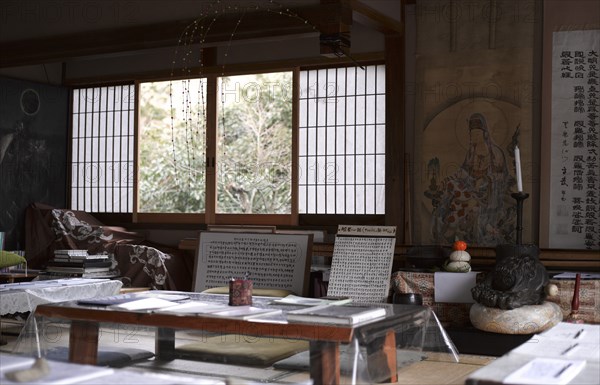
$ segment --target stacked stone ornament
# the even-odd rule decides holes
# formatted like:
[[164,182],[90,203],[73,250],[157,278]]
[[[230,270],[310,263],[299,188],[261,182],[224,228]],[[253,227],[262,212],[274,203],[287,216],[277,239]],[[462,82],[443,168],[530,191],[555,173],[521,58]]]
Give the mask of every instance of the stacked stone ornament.
[[472,271],[471,270],[470,262],[471,258],[470,254],[466,250],[467,246],[466,242],[458,240],[454,242],[453,246],[453,250],[450,254],[449,257],[442,266],[443,270],[450,272],[460,272],[464,273]]

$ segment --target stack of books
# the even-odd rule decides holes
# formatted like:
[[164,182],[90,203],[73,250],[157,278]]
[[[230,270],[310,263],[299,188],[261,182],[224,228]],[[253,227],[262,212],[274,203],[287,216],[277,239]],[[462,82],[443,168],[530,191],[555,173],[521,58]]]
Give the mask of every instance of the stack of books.
[[47,262],[46,273],[54,275],[79,277],[86,278],[107,278],[116,274],[111,271],[112,263],[112,258],[106,254],[88,254],[87,250],[55,250],[54,254],[54,258]]

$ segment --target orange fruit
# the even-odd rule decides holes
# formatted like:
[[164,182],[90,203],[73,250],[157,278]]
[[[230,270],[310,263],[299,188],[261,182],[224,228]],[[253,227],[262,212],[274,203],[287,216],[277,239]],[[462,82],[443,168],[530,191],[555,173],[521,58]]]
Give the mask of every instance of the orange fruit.
[[467,249],[467,243],[463,241],[459,240],[458,240],[453,243],[453,250],[462,251],[463,251]]

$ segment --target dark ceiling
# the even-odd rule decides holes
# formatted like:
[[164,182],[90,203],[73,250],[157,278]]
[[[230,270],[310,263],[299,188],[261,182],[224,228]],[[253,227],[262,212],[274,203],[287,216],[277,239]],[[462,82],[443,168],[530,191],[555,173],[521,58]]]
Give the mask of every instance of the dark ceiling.
[[350,26],[358,24],[385,33],[399,33],[402,29],[400,21],[400,0],[394,0],[177,0],[3,0],[0,5],[0,67],[11,67],[64,60],[69,58],[164,47],[176,44],[179,39],[192,37],[197,41],[202,40],[205,45],[218,44],[235,39],[257,39],[275,36],[315,33],[328,34],[342,34],[349,30]]

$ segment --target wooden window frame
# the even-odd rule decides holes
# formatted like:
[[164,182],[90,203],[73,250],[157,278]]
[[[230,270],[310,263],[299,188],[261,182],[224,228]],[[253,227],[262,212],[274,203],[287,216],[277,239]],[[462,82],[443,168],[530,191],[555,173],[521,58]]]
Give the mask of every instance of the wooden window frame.
[[[345,223],[383,225],[386,220],[386,215],[362,214],[298,214],[298,124],[299,94],[298,79],[300,70],[309,70],[356,65],[353,61],[341,59],[342,60],[308,62],[293,66],[288,63],[264,63],[253,65],[233,65],[224,74],[221,67],[203,67],[201,76],[210,79],[206,88],[215,87],[218,76],[231,76],[243,74],[255,74],[268,72],[293,71],[294,97],[292,127],[293,131],[292,148],[292,212],[288,214],[218,214],[207,208],[206,213],[137,213],[139,132],[138,123],[138,85],[143,82],[167,80],[175,80],[165,74],[149,74],[145,76],[138,76],[134,82],[136,86],[135,140],[134,144],[135,148],[134,213],[93,213],[107,223],[168,225],[172,224],[178,227],[188,228],[190,225],[223,224],[275,225],[284,227],[307,226],[334,226]],[[207,96],[207,120],[216,122],[217,101]],[[368,55],[359,61],[360,65],[387,64],[380,55]],[[216,143],[216,127],[207,126],[207,143]],[[206,152],[209,157],[216,157],[216,147],[209,145]],[[207,187],[212,184],[216,190],[216,184],[208,180],[215,177],[215,172],[207,173]],[[216,199],[216,191],[207,190],[207,201]],[[83,88],[88,83],[102,85],[108,82],[92,82],[88,81],[76,86]],[[386,171],[386,186],[388,176]],[[386,150],[386,164],[388,155]]]

